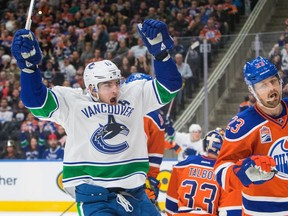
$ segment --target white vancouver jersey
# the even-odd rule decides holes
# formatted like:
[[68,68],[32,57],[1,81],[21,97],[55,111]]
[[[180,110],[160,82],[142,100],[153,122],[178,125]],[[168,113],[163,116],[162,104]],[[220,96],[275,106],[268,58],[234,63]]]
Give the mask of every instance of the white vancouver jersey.
[[190,136],[191,138],[190,133],[186,133],[176,132],[175,134],[174,141],[181,147],[181,151],[178,154],[178,160],[179,162],[184,160],[189,156],[185,154],[185,150],[188,148],[194,149],[196,151],[196,155],[204,155],[206,154],[203,149],[202,139],[199,140],[195,142],[192,142]]
[[[71,88],[57,86],[48,91],[48,95],[45,104],[41,109],[50,106],[58,107],[52,111],[48,120],[53,121],[63,126],[67,134],[63,166],[63,184],[66,191],[74,197],[75,186],[84,183],[106,187],[120,187],[128,189],[139,187],[145,183],[146,178],[146,174],[149,168],[146,139],[143,119],[144,115],[163,106],[155,86],[157,82],[156,80],[150,81],[138,80],[127,85],[121,86],[118,101],[118,105],[110,105],[103,103],[93,101],[90,96],[81,94],[77,91]],[[37,117],[37,110],[30,109]]]

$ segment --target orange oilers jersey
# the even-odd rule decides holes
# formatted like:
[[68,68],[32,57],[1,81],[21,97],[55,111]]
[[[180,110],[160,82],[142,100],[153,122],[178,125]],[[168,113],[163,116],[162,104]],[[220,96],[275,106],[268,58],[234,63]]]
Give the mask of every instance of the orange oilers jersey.
[[164,128],[164,123],[163,119],[159,113],[158,111],[154,111],[149,113],[144,117],[144,128],[147,138],[148,153],[149,159],[149,170],[147,176],[151,176],[155,178],[156,178],[160,171],[160,165],[161,165],[164,152],[165,133]]
[[181,162],[174,166],[172,172],[167,192],[166,203],[166,211],[169,216],[173,215],[174,213],[185,212],[189,215],[186,210],[189,209],[196,211],[202,212],[206,212],[206,214],[217,215],[218,209],[218,205],[221,194],[221,188],[217,182],[214,175],[213,168],[216,159],[212,159],[205,156],[189,156],[187,159]]
[[[281,102],[283,109],[282,113],[278,117],[274,118],[262,112],[257,104],[239,113],[231,120],[226,129],[225,138],[219,156],[215,165],[215,171],[219,184],[227,191],[237,189],[242,191],[243,210],[245,215],[288,215],[288,141],[287,143],[288,134],[287,107],[288,99],[283,99]],[[238,178],[233,171],[233,167],[238,160],[247,158],[252,155],[267,155],[274,158],[278,172],[273,179],[262,184],[256,185],[252,184],[247,187],[243,186]]]

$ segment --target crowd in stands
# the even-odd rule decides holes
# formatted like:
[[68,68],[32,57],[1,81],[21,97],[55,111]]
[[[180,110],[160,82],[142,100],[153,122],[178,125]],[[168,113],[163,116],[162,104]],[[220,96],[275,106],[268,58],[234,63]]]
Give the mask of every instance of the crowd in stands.
[[281,77],[283,81],[283,97],[288,97],[288,17],[285,21],[285,28],[281,34],[278,40],[274,45],[268,55],[269,60],[275,64],[278,70],[278,72]]
[[[143,1],[121,0],[42,0],[36,2],[31,29],[35,34],[42,50],[43,58],[40,66],[45,84],[49,87],[59,85],[85,90],[82,74],[87,63],[104,59],[110,59],[118,65],[124,78],[128,77],[132,72],[140,72],[153,75],[152,67],[153,61],[137,32],[137,24],[148,18],[163,20],[167,24],[176,44],[170,54],[174,58],[178,58],[178,68],[183,67],[182,63],[188,64],[188,69],[180,70],[184,81],[183,90],[179,95],[173,109],[172,118],[181,110],[186,99],[192,97],[192,90],[198,87],[199,81],[202,77],[202,58],[198,47],[191,50],[190,45],[196,42],[201,42],[205,38],[212,46],[213,51],[209,58],[212,62],[213,55],[217,55],[217,50],[223,46],[225,42],[221,36],[233,32],[240,16],[245,14],[245,0],[163,0],[157,1],[147,0]],[[14,33],[25,26],[27,9],[31,1],[25,0],[0,0],[0,136],[0,158],[19,158],[34,159],[45,158],[50,159],[61,158],[61,150],[65,145],[65,132],[60,125],[36,119],[23,105],[19,97],[20,91],[19,77],[20,72],[15,60],[11,55],[10,49]],[[17,156],[9,157],[11,148]],[[60,152],[58,156],[52,155],[56,150]],[[52,141],[56,140],[56,146]]]

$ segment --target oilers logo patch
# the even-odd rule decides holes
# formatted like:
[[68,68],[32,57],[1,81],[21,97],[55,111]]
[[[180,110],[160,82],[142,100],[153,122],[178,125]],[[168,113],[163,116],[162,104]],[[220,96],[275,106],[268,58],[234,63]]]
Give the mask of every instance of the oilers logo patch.
[[[105,125],[100,125],[100,126],[93,134],[91,138],[91,142],[94,148],[100,152],[106,154],[117,154],[122,152],[126,150],[129,146],[127,142],[128,141],[124,141],[125,139],[121,142],[121,135],[127,136],[129,132],[129,129],[124,125],[116,122],[114,116],[112,115],[108,115],[108,123]],[[113,141],[110,139],[114,138]]]
[[260,130],[260,139],[262,144],[264,143],[268,143],[272,141],[272,135],[269,127],[263,126]]
[[276,164],[276,168],[278,171],[278,173],[276,175],[277,177],[282,179],[284,180],[288,180],[288,136],[284,137],[282,137],[275,142],[271,147],[268,153],[269,157],[270,156],[275,160]]

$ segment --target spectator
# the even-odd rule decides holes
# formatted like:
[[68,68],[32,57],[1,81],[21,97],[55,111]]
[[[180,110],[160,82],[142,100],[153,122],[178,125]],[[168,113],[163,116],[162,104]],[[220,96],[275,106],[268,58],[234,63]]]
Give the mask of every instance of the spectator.
[[139,37],[137,41],[137,45],[136,45],[132,47],[130,47],[132,48],[128,51],[131,52],[136,59],[140,57],[141,56],[146,56],[146,55],[148,51],[147,47],[145,46],[144,45],[144,44],[141,38]]
[[79,68],[81,64],[79,52],[77,51],[73,51],[70,57],[70,61],[72,65],[73,65],[76,70],[78,70],[78,68]]
[[148,64],[147,65],[147,60],[146,56],[140,56],[137,58],[135,58],[135,64],[134,64],[137,68],[137,72],[147,74],[149,74],[150,70],[150,68]]
[[64,148],[65,148],[66,141],[67,137],[67,135],[64,128],[60,125],[59,126],[58,124],[57,129],[55,133],[57,137],[58,141],[63,149]]
[[187,30],[189,24],[184,18],[183,14],[180,12],[178,12],[176,18],[176,19],[173,23],[175,30],[180,37],[186,36]]
[[210,17],[212,18],[209,18],[207,24],[201,31],[199,36],[202,41],[205,39],[207,40],[207,43],[211,44],[211,53],[208,54],[208,66],[211,66],[212,58],[212,56],[214,56],[218,53],[218,49],[221,44],[221,38],[222,36],[220,32],[216,27],[215,25],[214,18]]
[[214,18],[209,18],[207,24],[201,31],[199,36],[201,40],[205,39],[212,45],[212,49],[217,49],[219,45],[221,38],[222,35],[221,35],[220,31],[216,28],[214,20]]
[[119,47],[116,52],[116,55],[122,55],[128,53],[129,49],[126,45],[126,41],[125,40],[121,40],[119,43]]
[[109,39],[107,43],[105,44],[106,46],[106,51],[104,55],[105,58],[107,58],[107,53],[109,52],[116,53],[117,50],[119,46],[119,43],[117,39],[117,34],[115,32],[111,32],[110,34],[109,32]]
[[[84,64],[85,62],[85,60],[91,59],[93,57],[94,49],[91,42],[90,41],[86,41],[85,44],[84,49],[81,54],[80,56],[80,60],[81,64]],[[84,37],[84,35],[81,35],[81,37]],[[81,40],[85,40],[83,39],[85,38],[81,39]]]
[[20,151],[18,151],[14,140],[9,140],[8,139],[7,144],[4,150],[0,156],[0,159],[22,159],[23,157],[23,156]]
[[99,29],[95,34],[94,32],[93,38],[95,45],[95,47],[100,49],[102,54],[103,53],[106,51],[106,43],[108,42],[109,38],[109,36],[105,25],[101,25],[100,24]]
[[218,3],[216,11],[214,11],[211,15],[211,17],[214,17],[216,24],[217,25],[219,30],[222,35],[228,35],[230,30],[229,27],[228,20],[229,22],[228,15],[227,11],[223,9],[223,5]]
[[35,135],[33,134],[38,133],[39,129],[38,120],[33,116],[31,112],[29,112],[25,120],[25,121],[22,122],[21,127],[21,131],[26,132],[30,134],[30,136]]
[[[131,66],[130,62],[127,56],[124,56],[122,59],[121,64],[120,62],[120,66],[119,68],[121,72],[121,76],[125,78],[125,79],[131,74],[130,70]],[[137,69],[136,70],[137,72]]]
[[52,82],[54,78],[56,75],[56,70],[51,60],[48,60],[46,63],[46,69],[42,74],[43,78],[49,81],[50,82]]
[[115,34],[117,34],[117,38],[118,42],[119,42],[126,39],[128,35],[127,30],[127,26],[126,24],[122,24],[120,27],[120,31]]
[[175,59],[176,65],[181,75],[183,82],[183,86],[182,90],[177,93],[176,101],[178,106],[182,109],[184,109],[185,97],[187,97],[191,98],[192,96],[192,80],[193,74],[189,64],[183,62],[183,58],[182,54],[178,53],[175,55]]
[[20,99],[19,97],[19,101],[17,106],[13,112],[13,119],[16,119],[16,121],[20,121],[22,122],[25,118],[26,120],[27,114],[28,116],[29,111],[23,104],[23,103]]
[[94,52],[94,54],[93,58],[89,59],[89,64],[91,62],[95,62],[103,60],[103,57],[100,49],[96,48]]
[[20,136],[21,144],[21,148],[24,155],[24,158],[28,160],[34,160],[41,159],[42,157],[42,155],[45,150],[45,143],[42,134],[40,134],[39,139],[35,136],[32,136],[29,143],[29,141],[28,141],[25,133],[23,132],[21,132],[21,138]]
[[136,45],[137,45],[137,41],[138,41],[136,37],[134,36],[133,32],[128,32],[128,35],[126,39],[125,38],[126,45],[129,49],[130,48]]
[[283,48],[281,52],[282,58],[282,62],[281,66],[282,64],[281,68],[287,75],[288,73],[288,43],[286,43],[284,47],[284,50]]
[[50,134],[48,137],[48,142],[49,148],[47,148],[44,152],[42,157],[43,159],[52,160],[63,160],[64,155],[64,151],[62,147],[59,145],[57,137],[55,134]]
[[64,64],[60,67],[60,71],[63,75],[64,74],[65,79],[70,81],[70,82],[74,80],[76,74],[76,70],[72,64],[71,65],[69,56],[65,56],[63,63]]
[[183,43],[182,45],[179,41],[179,37],[173,37],[174,43],[174,45],[173,50],[172,48],[169,52],[172,57],[175,58],[175,55],[178,53],[182,54],[183,57],[185,54],[185,49],[183,45]]
[[245,101],[240,104],[239,107],[239,112],[241,112],[254,105],[256,101],[255,96],[254,98],[253,94],[249,93],[247,97],[245,97]]
[[1,100],[0,111],[0,121],[3,125],[3,123],[12,121],[13,113],[11,108],[8,104],[8,100],[6,98],[2,98]]

